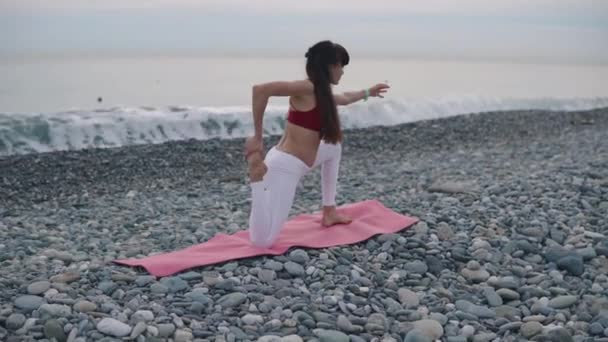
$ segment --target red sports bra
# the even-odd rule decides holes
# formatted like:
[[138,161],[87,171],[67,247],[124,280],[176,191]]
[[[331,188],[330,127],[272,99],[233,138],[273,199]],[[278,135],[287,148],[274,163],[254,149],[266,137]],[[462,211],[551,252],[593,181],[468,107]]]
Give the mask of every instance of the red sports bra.
[[301,111],[295,110],[293,106],[290,101],[290,108],[288,114],[287,121],[293,124],[312,130],[320,132],[322,127],[321,114],[317,105],[312,109],[308,111]]

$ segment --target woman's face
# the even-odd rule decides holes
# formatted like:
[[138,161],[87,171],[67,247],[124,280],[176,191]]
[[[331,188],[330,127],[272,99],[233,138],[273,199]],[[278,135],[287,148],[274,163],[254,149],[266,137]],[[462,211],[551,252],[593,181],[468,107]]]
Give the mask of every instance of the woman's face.
[[339,62],[338,64],[332,65],[330,67],[330,74],[331,80],[330,80],[333,85],[338,85],[341,78],[344,73],[343,67]]

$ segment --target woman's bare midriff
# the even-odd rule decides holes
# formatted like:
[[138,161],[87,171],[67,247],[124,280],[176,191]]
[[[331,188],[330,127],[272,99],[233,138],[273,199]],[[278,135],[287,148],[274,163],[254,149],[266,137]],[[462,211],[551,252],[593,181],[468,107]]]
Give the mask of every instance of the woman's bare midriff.
[[298,126],[287,122],[283,136],[277,146],[277,149],[295,156],[304,162],[307,166],[312,167],[316,159],[317,151],[320,144],[319,132]]
[[[320,144],[319,132],[302,127],[286,122],[285,131],[277,147],[277,149],[295,156],[304,162],[307,166],[312,167],[316,159],[317,151]],[[316,106],[315,96],[292,96],[289,101],[292,109],[304,111],[308,111]]]

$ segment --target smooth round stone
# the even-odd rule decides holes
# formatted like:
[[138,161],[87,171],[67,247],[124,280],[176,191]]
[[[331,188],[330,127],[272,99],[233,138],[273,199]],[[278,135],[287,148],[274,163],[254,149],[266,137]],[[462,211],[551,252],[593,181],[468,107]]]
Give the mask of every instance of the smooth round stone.
[[[608,256],[608,239],[598,243],[595,247],[596,254],[606,256]],[[604,203],[608,203],[608,202],[606,202]]]
[[[414,231],[416,235],[427,235],[429,230],[429,228],[426,222],[420,222],[415,225],[414,224],[413,231]],[[444,222],[440,222],[438,226],[442,224],[442,223],[446,224]]]
[[323,299],[323,303],[329,306],[334,306],[338,304],[338,298],[335,296],[324,296]]
[[273,270],[277,272],[283,270],[284,266],[283,263],[273,260],[269,260],[264,264],[264,268]]
[[[53,288],[52,288],[48,290],[47,290],[44,295],[44,298],[49,299],[59,294],[59,291],[57,289]],[[61,283],[54,283],[57,284],[63,284]]]
[[604,289],[601,285],[597,283],[593,283],[593,284],[590,290],[593,293],[598,294],[604,291]]
[[479,238],[475,238],[473,242],[471,247],[473,250],[484,249],[491,249],[492,247],[488,241]]
[[415,321],[412,323],[415,329],[417,329],[424,333],[425,335],[430,337],[434,340],[441,338],[444,332],[442,325],[438,322],[434,320],[430,319],[424,319],[422,320]]
[[[66,341],[75,342],[79,342],[78,337],[77,339],[78,329],[74,327],[74,328],[71,329],[70,332],[67,337]],[[85,338],[81,338],[84,340],[81,342],[85,342],[87,341],[83,339]],[[64,331],[66,331],[65,328],[64,326]]]
[[465,300],[457,300],[455,304],[457,309],[462,311],[476,316],[480,318],[492,318],[496,317],[496,312],[484,306],[479,306]]
[[144,322],[138,322],[132,330],[129,337],[131,338],[129,339],[135,339],[140,335],[147,330],[147,324]]
[[26,318],[23,314],[17,313],[15,313],[10,315],[7,319],[5,323],[7,328],[11,330],[17,330],[21,328],[24,324],[26,320]]
[[565,270],[572,275],[577,276],[581,276],[584,272],[584,265],[583,258],[577,255],[569,255],[558,260],[557,265],[561,269]]
[[406,336],[404,340],[404,342],[433,342],[433,339],[429,336],[428,336],[422,331],[418,329],[414,329],[410,331],[409,331]]
[[589,327],[589,332],[590,334],[595,336],[599,336],[603,335],[604,329],[604,328],[600,323],[596,322],[594,323],[592,323]]
[[27,290],[30,295],[37,295],[42,294],[51,288],[51,283],[48,281],[38,281],[28,285]]
[[452,229],[448,224],[444,222],[440,222],[437,226],[437,235],[439,239],[439,240],[443,241],[450,240],[454,235],[454,233]]
[[550,341],[561,342],[574,342],[573,338],[570,334],[567,329],[560,327],[559,328],[555,328],[548,331],[546,335],[550,340]]
[[488,273],[485,269],[471,270],[467,268],[464,268],[461,272],[461,273],[467,280],[471,282],[478,283],[486,281],[490,276],[489,271]]
[[97,305],[94,303],[89,301],[83,300],[81,300],[74,304],[73,308],[76,312],[80,312],[84,313],[91,312],[97,310]]
[[138,276],[135,280],[135,284],[138,286],[142,287],[146,286],[151,283],[155,281],[155,277],[153,276]]
[[274,335],[264,335],[257,339],[257,342],[282,342],[282,338],[280,336]]
[[[264,324],[264,329],[266,329],[270,331],[278,330],[283,324],[283,322],[281,320],[277,319],[272,319]],[[296,325],[298,324],[294,324],[294,326]]]
[[468,262],[466,268],[470,269],[468,270],[476,271],[480,269],[481,267],[481,266],[478,261],[474,260],[472,260]]
[[530,308],[531,312],[534,314],[538,314],[547,315],[551,310],[548,305],[549,301],[550,300],[546,297],[541,297],[538,301],[534,302]]
[[554,316],[554,320],[560,322],[564,322],[564,323],[568,321],[564,313],[560,312],[559,312]]
[[363,328],[359,326],[353,325],[347,317],[343,315],[339,315],[339,316],[336,323],[336,327],[340,330],[349,333],[359,333],[363,331]]
[[444,314],[434,312],[430,314],[430,319],[432,319],[438,322],[443,326],[447,324],[448,320],[448,319]]
[[242,322],[247,325],[251,325],[262,324],[264,323],[264,320],[262,316],[260,315],[251,314],[247,314],[241,318]]
[[462,336],[448,336],[447,338],[447,342],[466,342],[469,340],[466,337]]
[[563,309],[569,307],[573,305],[577,302],[578,298],[575,296],[570,295],[566,295],[564,296],[560,296],[550,299],[548,303],[548,306],[552,308],[559,309]]
[[148,325],[146,328],[147,333],[150,335],[155,337],[159,335],[159,331],[157,327],[155,326]]
[[525,235],[533,237],[544,237],[546,234],[547,233],[540,228],[534,227],[529,227],[531,228],[526,228],[521,230],[521,232],[524,236]]
[[492,341],[496,338],[496,334],[494,333],[480,333],[475,335],[474,335],[472,339],[473,342],[488,342]]
[[197,302],[204,304],[207,304],[213,301],[207,296],[206,288],[196,288],[192,291],[185,294],[186,297],[191,299],[192,301]]
[[521,316],[521,311],[516,307],[515,307],[508,305],[501,305],[503,306],[495,307],[494,311],[497,317],[499,317],[506,318],[511,320],[515,319],[515,317]]
[[454,314],[459,320],[463,321],[467,320],[472,321],[478,321],[479,319],[479,317],[473,314],[469,313],[459,310],[458,310],[454,312]]
[[516,300],[520,299],[520,295],[516,291],[509,289],[503,288],[496,291],[496,293],[502,298],[507,301]]
[[297,249],[292,251],[289,255],[289,259],[296,263],[303,264],[307,263],[310,259],[310,258],[307,252],[301,249]]
[[63,327],[59,321],[52,319],[47,321],[46,322],[44,326],[44,335],[49,339],[55,339],[58,341],[66,341],[67,337],[64,331]]
[[365,326],[367,330],[372,331],[384,331],[388,326],[387,318],[383,315],[379,313],[372,313],[368,318],[367,322]]
[[80,274],[76,272],[67,272],[65,273],[56,275],[50,278],[49,280],[54,283],[64,283],[68,284],[78,280],[80,279]]
[[335,320],[334,316],[328,313],[319,311],[316,311],[312,313],[312,314],[317,322],[319,322],[331,324],[335,322]]
[[291,261],[287,261],[284,265],[285,270],[292,276],[299,277],[304,276],[305,274],[305,269],[299,264]]
[[404,265],[403,268],[408,272],[416,274],[425,274],[428,270],[428,266],[423,262],[419,260],[414,260],[416,261],[409,262]]
[[109,295],[113,293],[118,287],[118,284],[117,284],[112,281],[104,281],[100,283],[99,283],[98,287],[104,294]]
[[291,334],[293,335],[289,335],[281,337],[281,342],[303,342],[303,340],[301,336],[295,335]]
[[216,303],[224,308],[234,307],[242,304],[246,301],[247,297],[245,294],[239,292],[235,292],[222,296]]
[[528,322],[523,324],[520,329],[520,333],[526,338],[530,338],[543,332],[543,326],[542,324],[538,322],[532,321],[533,322]]
[[499,278],[495,277],[491,277],[488,279],[488,283],[493,286],[497,288],[507,288],[517,290],[520,286],[519,282],[515,277],[509,276]]
[[418,295],[414,292],[406,288],[400,288],[398,291],[398,297],[401,304],[407,309],[411,308],[415,308],[419,306],[419,300]]
[[467,263],[470,259],[470,257],[464,248],[458,247],[456,247],[450,250],[450,251],[452,258],[453,258],[458,261],[463,261],[461,262],[467,261]]
[[167,277],[162,279],[161,278],[160,283],[164,285],[168,288],[168,292],[171,293],[175,293],[183,291],[188,289],[189,287],[188,283],[183,279],[179,277]]
[[545,321],[547,318],[546,316],[542,315],[533,315],[531,316],[527,316],[522,319],[523,322],[533,322],[531,321],[541,322]]
[[30,295],[24,295],[17,298],[14,303],[16,307],[26,311],[32,311],[37,309],[42,305],[46,302],[45,301],[44,298],[38,296]]
[[590,246],[588,247],[583,248],[576,250],[577,254],[583,258],[583,260],[590,260],[596,257],[598,255],[597,254],[594,248]]
[[350,337],[342,332],[334,330],[318,329],[314,329],[313,332],[316,336],[318,336],[320,342],[348,342],[350,341]]
[[106,335],[117,337],[125,337],[129,335],[131,331],[131,327],[130,326],[115,319],[111,318],[103,318],[96,326],[97,330],[101,332]]
[[432,255],[427,255],[425,258],[425,263],[427,264],[428,268],[428,272],[429,272],[435,275],[439,275],[441,273],[444,268],[443,263],[441,259]]
[[261,282],[269,283],[272,281],[276,278],[276,272],[273,270],[267,269],[263,269],[259,271],[257,275]]
[[483,290],[484,295],[490,306],[495,307],[502,305],[503,305],[503,301],[501,296],[499,296],[493,288],[489,287],[485,287]]
[[158,283],[155,283],[150,286],[150,290],[152,293],[159,294],[165,294],[169,292],[169,288],[165,285],[157,282]]
[[215,288],[223,290],[229,291],[233,290],[237,283],[236,282],[234,279],[224,279],[215,285]]
[[195,314],[202,314],[206,306],[202,303],[197,301],[193,301],[190,307],[190,311]]
[[197,272],[191,271],[183,274],[180,274],[179,277],[187,281],[196,280],[202,279],[202,274]]
[[167,338],[173,335],[176,330],[176,326],[172,323],[164,323],[162,324],[157,324],[156,328],[158,329],[158,337],[163,338]]
[[154,320],[154,314],[152,311],[148,310],[139,310],[134,313],[131,317],[132,322],[141,322],[139,321],[148,322]]
[[193,341],[193,334],[189,331],[180,329],[176,331],[174,335],[174,342],[186,342]]
[[73,255],[68,252],[62,251],[57,253],[56,254],[52,256],[57,259],[62,261],[69,262],[73,261],[74,258]]
[[69,317],[72,313],[71,307],[66,305],[56,304],[44,304],[40,306],[39,310],[41,317],[45,318],[46,317]]
[[461,335],[467,338],[471,338],[475,333],[475,329],[473,326],[469,325],[464,325],[460,330],[460,335]]
[[498,333],[500,335],[504,334],[504,332],[509,331],[513,331],[520,330],[523,323],[521,322],[515,321],[517,322],[510,322],[500,325]]

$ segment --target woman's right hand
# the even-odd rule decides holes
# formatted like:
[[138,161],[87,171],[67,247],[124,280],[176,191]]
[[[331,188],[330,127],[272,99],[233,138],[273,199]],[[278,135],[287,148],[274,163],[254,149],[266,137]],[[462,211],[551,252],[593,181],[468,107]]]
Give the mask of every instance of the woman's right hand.
[[246,138],[245,145],[245,150],[244,152],[246,156],[250,155],[252,153],[260,151],[263,155],[263,141],[262,137],[253,136]]

